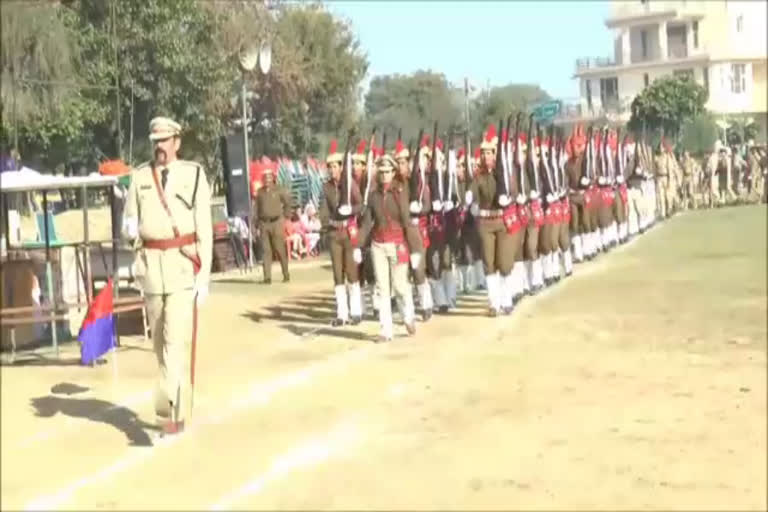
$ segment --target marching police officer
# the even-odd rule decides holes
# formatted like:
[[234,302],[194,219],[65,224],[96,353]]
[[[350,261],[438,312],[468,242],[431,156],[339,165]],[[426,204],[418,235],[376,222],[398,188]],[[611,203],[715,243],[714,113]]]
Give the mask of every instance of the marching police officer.
[[123,217],[122,235],[132,241],[137,254],[137,274],[145,296],[154,349],[159,369],[159,376],[155,392],[155,411],[163,433],[174,434],[183,430],[185,421],[191,412],[194,377],[194,355],[197,326],[197,309],[207,296],[212,256],[212,228],[209,187],[204,169],[198,163],[179,159],[181,126],[170,118],[156,117],[150,123],[150,139],[154,146],[154,159],[133,169]]

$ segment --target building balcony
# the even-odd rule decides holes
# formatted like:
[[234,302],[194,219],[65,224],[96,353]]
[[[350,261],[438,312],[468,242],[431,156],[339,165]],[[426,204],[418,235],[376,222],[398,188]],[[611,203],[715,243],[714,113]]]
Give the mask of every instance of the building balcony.
[[598,99],[589,106],[585,98],[577,99],[572,98],[561,100],[562,104],[560,113],[554,120],[554,124],[567,124],[579,122],[588,122],[602,120],[626,122],[631,116],[631,99],[620,99],[616,97],[609,97],[602,104]]
[[575,68],[577,73],[584,70],[600,68],[609,68],[617,66],[617,62],[613,59],[608,57],[584,57],[576,60]]

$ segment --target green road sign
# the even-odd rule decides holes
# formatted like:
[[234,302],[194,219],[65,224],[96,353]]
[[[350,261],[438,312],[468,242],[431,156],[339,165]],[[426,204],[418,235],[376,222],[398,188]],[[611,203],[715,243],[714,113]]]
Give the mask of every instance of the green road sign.
[[536,105],[532,110],[534,120],[539,123],[549,122],[560,113],[562,103],[558,100],[553,100]]

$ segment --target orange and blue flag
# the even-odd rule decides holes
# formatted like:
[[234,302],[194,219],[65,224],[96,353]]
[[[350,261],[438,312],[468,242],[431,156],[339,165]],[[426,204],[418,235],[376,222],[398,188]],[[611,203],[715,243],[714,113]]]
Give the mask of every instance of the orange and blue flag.
[[111,278],[108,283],[98,294],[90,306],[79,332],[78,339],[81,344],[81,363],[88,366],[115,346],[115,323],[113,309],[113,284]]

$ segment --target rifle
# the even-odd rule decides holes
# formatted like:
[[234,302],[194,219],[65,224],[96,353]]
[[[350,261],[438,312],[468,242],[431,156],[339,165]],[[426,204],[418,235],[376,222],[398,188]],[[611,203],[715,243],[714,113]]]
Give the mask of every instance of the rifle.
[[468,128],[464,133],[465,137],[465,178],[467,185],[471,184],[474,177],[473,174],[473,170],[471,164],[471,140],[469,130]]
[[448,182],[447,187],[446,200],[452,205],[458,204],[458,201],[453,198],[458,199],[457,193],[458,187],[457,167],[458,163],[456,156],[455,145],[455,138],[456,132],[452,129],[449,136],[449,147],[447,155],[447,174]]
[[[510,137],[511,133],[511,125],[513,114],[510,113],[506,121],[506,128],[499,135],[499,137],[503,137],[502,146],[502,153],[504,177],[503,185],[504,195],[511,199],[513,172],[514,167],[512,162],[514,152],[512,148],[512,142]],[[497,187],[501,186],[497,182]]]
[[431,199],[434,203],[435,200],[442,201],[439,195],[440,189],[438,179],[436,151],[436,145],[438,134],[438,123],[436,120],[434,123],[432,145],[430,167],[429,186],[433,195],[436,189],[438,193],[438,197],[436,200],[433,196]]
[[554,152],[553,125],[550,125],[548,137],[552,146],[549,150],[550,154],[545,157],[543,150],[544,135],[540,125],[537,125],[537,136],[540,142],[540,166],[543,166],[544,170],[545,183],[545,187],[547,191],[546,195],[550,197],[551,201],[548,199],[547,203],[554,201],[553,197],[555,193],[556,184],[555,179],[551,174],[550,165],[551,156]]
[[568,159],[566,148],[567,141],[564,134],[564,131],[561,127],[558,131],[559,133],[558,156],[558,166],[561,178],[561,195],[566,197],[568,190],[568,180],[566,166]]
[[532,112],[529,116],[529,120],[527,132],[528,144],[528,149],[526,157],[526,164],[525,171],[529,174],[529,178],[534,177],[531,181],[531,192],[530,194],[531,198],[539,196],[539,187],[538,164],[534,151],[535,141],[533,135],[534,131],[533,129],[534,123],[533,118],[534,116]]
[[[585,149],[585,157],[582,161],[582,167],[580,181],[580,185],[583,187],[587,187],[591,178],[594,161],[593,146],[593,128],[591,124],[587,130],[587,146]],[[585,178],[588,183],[584,185]]]
[[498,123],[497,136],[497,141],[496,160],[494,169],[494,173],[496,184],[496,192],[497,200],[501,206],[507,206],[501,202],[501,196],[507,196],[505,189],[505,176],[502,150],[503,146],[502,134],[503,124],[503,119],[500,119]]
[[387,134],[385,129],[382,133],[382,145],[381,149],[382,153],[386,153],[387,138]]
[[374,158],[373,147],[377,128],[374,124],[369,141],[369,145],[368,154],[366,160],[366,184],[363,202],[364,207],[367,207],[368,199],[372,180],[373,180]]
[[412,202],[416,201],[421,202],[417,197],[418,193],[419,177],[420,173],[419,156],[420,146],[423,136],[423,128],[419,128],[418,137],[416,140],[416,146],[412,164],[412,170],[409,179],[409,196]]
[[[350,158],[351,160],[350,149],[354,133],[354,128],[351,128],[348,132],[348,134],[345,151],[342,163],[342,169],[340,181],[340,192],[341,200],[339,206],[339,213],[343,215],[350,215],[351,211],[351,186],[352,180],[351,171],[352,173]],[[350,213],[341,213],[345,210]],[[348,207],[342,210],[344,206]]]
[[520,198],[524,194],[525,180],[525,174],[523,170],[524,162],[522,159],[522,149],[520,141],[520,126],[523,114],[522,111],[517,113],[515,121],[515,127],[514,140],[515,148],[514,153],[513,166],[510,172],[516,171],[516,175],[518,187],[518,195],[517,200],[518,204],[525,204],[525,198]]

